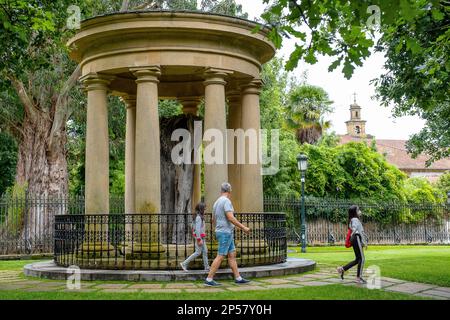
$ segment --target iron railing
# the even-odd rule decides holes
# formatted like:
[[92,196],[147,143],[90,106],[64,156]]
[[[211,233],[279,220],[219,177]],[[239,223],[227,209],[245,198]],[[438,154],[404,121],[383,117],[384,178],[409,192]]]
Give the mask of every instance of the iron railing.
[[[112,214],[108,215],[63,215],[55,217],[54,246],[54,260],[58,265],[67,267],[73,265],[83,268],[98,269],[129,269],[174,270],[180,268],[180,264],[195,251],[191,227],[193,218],[191,214]],[[250,235],[236,229],[234,233],[237,252],[237,261],[239,266],[249,266],[275,264],[285,262],[287,257],[286,224],[285,215],[281,213],[238,213],[235,218],[251,228]],[[217,254],[218,247],[215,237],[211,218],[211,214],[205,214],[205,223],[207,235],[206,240],[210,262]],[[202,257],[198,257],[189,269],[203,269]]]
[[[450,244],[450,206],[446,204],[385,202],[355,200],[355,201],[336,199],[307,198],[305,202],[307,231],[307,245],[341,245],[346,241],[348,209],[351,205],[358,205],[363,213],[362,219],[365,231],[368,235],[370,244]],[[264,202],[266,211],[281,211],[287,213],[288,241],[291,245],[300,243],[300,207],[301,203],[300,199],[266,198]]]
[[[364,224],[371,244],[450,244],[450,206],[442,204],[418,203],[381,202],[366,200],[344,200],[313,198],[306,198],[307,241],[309,245],[341,245],[345,239],[347,210],[353,204],[357,204],[362,208]],[[53,250],[53,225],[55,221],[55,216],[64,215],[83,215],[85,211],[84,196],[62,196],[46,197],[26,194],[22,197],[6,195],[0,197],[0,255],[52,254]],[[264,200],[264,212],[286,212],[287,241],[291,244],[297,244],[299,240],[300,226],[300,199],[290,199],[270,197]],[[110,196],[110,211],[120,214],[125,212],[123,196]]]
[[[71,196],[59,195],[55,196],[33,195],[26,193],[22,196],[13,196],[6,194],[0,197],[0,255],[17,255],[48,254],[53,252],[53,228],[55,216],[60,215],[69,214],[73,215],[85,213],[85,200],[83,196]],[[110,199],[110,208],[115,212],[125,212],[123,197],[112,196]]]

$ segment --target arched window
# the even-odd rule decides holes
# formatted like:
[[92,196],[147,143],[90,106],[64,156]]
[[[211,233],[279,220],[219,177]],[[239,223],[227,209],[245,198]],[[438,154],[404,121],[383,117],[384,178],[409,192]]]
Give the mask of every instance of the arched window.
[[361,130],[360,126],[356,126],[355,129],[356,134],[359,134],[357,135],[361,134]]

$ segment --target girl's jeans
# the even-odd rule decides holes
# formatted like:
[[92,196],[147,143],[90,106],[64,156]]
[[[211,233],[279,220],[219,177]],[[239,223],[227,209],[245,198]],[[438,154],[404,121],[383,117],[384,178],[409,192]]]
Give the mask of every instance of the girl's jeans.
[[208,256],[207,246],[203,238],[203,245],[201,246],[199,246],[197,241],[195,241],[195,251],[190,257],[185,260],[182,264],[187,267],[189,264],[191,262],[198,257],[203,254],[203,261],[204,267],[205,269],[209,269]]

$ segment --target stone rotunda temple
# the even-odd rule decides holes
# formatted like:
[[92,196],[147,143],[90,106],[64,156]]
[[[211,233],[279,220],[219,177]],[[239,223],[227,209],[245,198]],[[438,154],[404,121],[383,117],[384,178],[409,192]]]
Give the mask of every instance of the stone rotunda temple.
[[[162,186],[166,183],[168,171],[161,163],[161,157],[166,155],[167,149],[160,141],[170,133],[160,125],[158,105],[160,99],[176,99],[182,104],[186,119],[197,119],[199,102],[204,99],[203,130],[213,129],[221,133],[227,142],[223,146],[225,155],[231,148],[226,129],[260,130],[260,110],[259,97],[262,84],[260,73],[263,65],[275,55],[275,47],[267,37],[270,30],[254,22],[233,17],[195,12],[148,11],[118,13],[101,16],[83,21],[80,30],[69,42],[71,58],[80,64],[82,71],[81,81],[87,93],[87,105],[85,214],[56,216],[55,221],[55,241],[54,266],[44,266],[40,274],[45,276],[64,277],[64,268],[74,265],[86,270],[83,274],[91,280],[88,269],[115,270],[178,270],[181,262],[194,251],[194,242],[190,228],[191,215],[189,206],[179,212],[167,212],[161,202],[167,195]],[[192,165],[192,185],[180,189],[190,189],[189,202],[195,204],[204,197],[209,213],[220,191],[221,184],[227,180],[233,185],[233,201],[238,219],[252,228],[250,235],[237,230],[235,234],[238,264],[242,267],[276,265],[287,261],[286,214],[263,212],[262,160],[258,157],[258,162],[251,164],[240,164],[235,159],[231,163],[204,163],[204,194],[201,189],[201,168],[199,164]],[[109,153],[108,94],[121,97],[127,109],[126,129],[125,184],[125,212],[111,212],[109,201]],[[211,214],[206,213],[208,258],[213,259],[217,251]],[[284,267],[274,267],[276,272],[294,272],[299,269]],[[250,158],[251,146],[247,142],[244,149],[246,158]],[[201,266],[201,262],[197,261],[193,268]],[[205,147],[212,141],[204,142]]]

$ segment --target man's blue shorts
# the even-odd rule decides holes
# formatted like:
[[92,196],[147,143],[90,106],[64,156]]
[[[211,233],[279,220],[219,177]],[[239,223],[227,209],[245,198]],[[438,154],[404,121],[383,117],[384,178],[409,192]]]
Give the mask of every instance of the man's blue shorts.
[[217,232],[216,235],[217,240],[219,245],[218,246],[218,255],[222,256],[226,256],[230,253],[236,251],[234,242],[234,238],[233,233],[229,233]]

